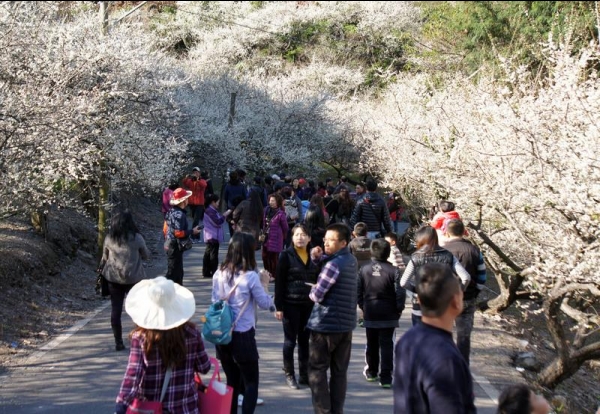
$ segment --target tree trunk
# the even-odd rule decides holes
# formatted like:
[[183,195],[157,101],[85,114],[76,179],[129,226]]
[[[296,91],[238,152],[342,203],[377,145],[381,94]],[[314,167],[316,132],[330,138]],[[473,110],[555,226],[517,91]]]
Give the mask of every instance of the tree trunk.
[[577,372],[583,363],[583,361],[577,362],[571,359],[564,361],[558,356],[542,370],[538,376],[538,381],[541,385],[550,389],[553,389],[563,381],[569,378]]
[[103,250],[104,240],[106,236],[108,215],[106,211],[106,207],[109,202],[109,183],[106,171],[105,161],[103,159],[100,163],[101,169],[99,187],[98,216],[98,230],[97,253],[98,262],[101,259]]

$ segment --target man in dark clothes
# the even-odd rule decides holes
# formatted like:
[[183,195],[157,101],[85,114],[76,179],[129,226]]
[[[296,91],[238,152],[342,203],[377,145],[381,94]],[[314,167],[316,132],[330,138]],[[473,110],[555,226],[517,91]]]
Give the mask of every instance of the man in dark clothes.
[[471,375],[469,367],[452,339],[452,330],[455,319],[463,310],[463,292],[459,280],[454,276],[450,267],[440,263],[426,263],[418,269],[416,289],[422,312],[422,323],[414,326],[396,343],[393,386],[394,392],[394,414],[433,414],[442,413],[465,414],[476,413]]

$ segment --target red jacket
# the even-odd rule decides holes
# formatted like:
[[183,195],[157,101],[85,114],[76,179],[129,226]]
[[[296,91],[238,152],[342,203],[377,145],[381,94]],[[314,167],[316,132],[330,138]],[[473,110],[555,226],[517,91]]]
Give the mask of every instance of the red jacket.
[[192,191],[192,195],[189,199],[189,205],[204,205],[205,199],[204,195],[207,184],[205,180],[200,178],[196,180],[188,177],[183,180],[183,185]]
[[[435,215],[430,223],[431,227],[444,233],[446,229],[444,223],[448,220],[455,219],[462,220],[458,212],[452,211],[446,212],[439,212]],[[469,234],[465,226],[464,236]]]

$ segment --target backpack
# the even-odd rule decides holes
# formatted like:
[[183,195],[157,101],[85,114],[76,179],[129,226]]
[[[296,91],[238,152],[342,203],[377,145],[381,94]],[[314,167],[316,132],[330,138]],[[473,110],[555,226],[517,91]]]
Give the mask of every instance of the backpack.
[[208,310],[202,319],[203,323],[202,333],[203,339],[217,345],[225,345],[231,342],[233,330],[239,319],[244,312],[249,302],[246,302],[240,311],[237,318],[233,321],[233,311],[228,302],[229,299],[239,284],[241,278],[240,276],[232,289],[226,297],[215,302],[210,305]]

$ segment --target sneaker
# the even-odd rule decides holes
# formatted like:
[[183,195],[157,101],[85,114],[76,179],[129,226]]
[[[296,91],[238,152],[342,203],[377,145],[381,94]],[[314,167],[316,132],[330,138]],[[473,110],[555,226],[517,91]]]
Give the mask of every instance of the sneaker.
[[374,376],[370,375],[367,371],[364,371],[363,374],[366,380],[366,381],[371,382],[375,382],[379,380],[379,378],[378,376]]
[[380,387],[386,389],[390,389],[392,388],[392,384],[390,383],[379,382]]
[[299,389],[299,387],[294,375],[286,375],[286,382],[288,386],[292,389]]
[[[243,403],[243,398],[244,398],[242,394],[239,394],[238,399],[238,408],[242,408],[241,407]],[[260,398],[257,398],[257,406],[264,405],[264,400]]]

